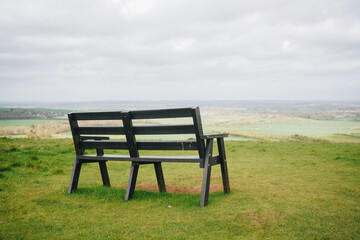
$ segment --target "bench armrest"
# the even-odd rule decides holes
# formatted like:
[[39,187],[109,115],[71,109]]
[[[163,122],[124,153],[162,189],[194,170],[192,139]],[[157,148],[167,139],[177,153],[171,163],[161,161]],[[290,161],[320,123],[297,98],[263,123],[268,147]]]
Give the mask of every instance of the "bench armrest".
[[221,138],[228,137],[228,134],[208,134],[204,135],[201,135],[200,138],[202,139],[206,139]]
[[108,140],[111,138],[107,137],[93,136],[83,136],[79,138],[82,140]]

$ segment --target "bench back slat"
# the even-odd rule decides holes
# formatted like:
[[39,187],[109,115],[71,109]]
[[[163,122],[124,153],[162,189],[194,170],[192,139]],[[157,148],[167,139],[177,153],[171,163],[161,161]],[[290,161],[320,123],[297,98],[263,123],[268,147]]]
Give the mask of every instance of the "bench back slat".
[[87,112],[71,113],[73,117],[73,119],[78,121],[81,120],[121,120],[123,116],[122,112],[116,111],[109,111],[107,112]]
[[[202,128],[199,107],[196,108],[188,108],[166,109],[154,110],[103,112],[90,112],[70,113],[69,118],[71,129],[73,136],[77,154],[82,155],[86,149],[120,149],[129,151],[130,157],[139,157],[139,150],[198,150],[200,158],[204,159],[205,141],[199,137],[202,135]],[[133,119],[158,119],[160,118],[188,118],[192,119],[193,124],[173,125],[133,125]],[[174,134],[192,134],[197,139],[193,141],[184,140],[182,141],[136,141],[136,135],[163,135]],[[123,126],[89,126],[79,126],[77,121],[86,121],[89,120],[121,120]],[[118,135],[126,138],[126,141],[120,141],[110,140],[103,137],[105,135]],[[99,136],[98,140],[95,136]]]
[[197,150],[197,142],[195,141],[137,141],[137,148],[140,150]]
[[111,126],[88,126],[84,127],[79,127],[75,128],[75,131],[80,134],[89,134],[108,135],[124,135],[125,133],[125,131],[123,127]]
[[135,126],[133,127],[135,136],[136,135],[148,135],[167,134],[193,134],[195,133],[195,129],[193,125],[171,125],[163,126],[159,125],[161,126]]
[[87,149],[124,149],[122,150],[128,149],[127,142],[125,141],[107,140],[109,141],[97,140],[81,140],[79,143],[82,148]]
[[[133,130],[135,135],[147,135],[168,134],[195,134],[195,129],[194,125],[168,125],[166,126],[133,126]],[[82,127],[76,127],[76,132],[80,134],[97,134],[102,135],[100,134],[107,135],[124,135],[125,131],[124,127],[110,126],[86,126]]]
[[150,110],[143,110],[131,111],[132,120],[133,119],[147,119],[166,118],[177,118],[188,117],[192,117],[192,109],[190,108],[179,108],[175,109],[170,109]]

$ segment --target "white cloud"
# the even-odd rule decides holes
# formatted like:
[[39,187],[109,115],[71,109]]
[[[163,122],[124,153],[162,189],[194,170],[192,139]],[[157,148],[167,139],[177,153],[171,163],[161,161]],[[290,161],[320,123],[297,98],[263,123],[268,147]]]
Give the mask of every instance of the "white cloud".
[[123,1],[119,0],[95,1],[52,1],[48,0],[22,1],[3,0],[0,10],[0,100],[59,100],[114,99],[118,100],[137,99],[208,99],[209,94],[218,99],[293,99],[326,100],[359,100],[360,82],[360,16],[356,10],[360,7],[358,1],[309,0],[295,1],[274,0],[270,1],[179,1],[143,0]]

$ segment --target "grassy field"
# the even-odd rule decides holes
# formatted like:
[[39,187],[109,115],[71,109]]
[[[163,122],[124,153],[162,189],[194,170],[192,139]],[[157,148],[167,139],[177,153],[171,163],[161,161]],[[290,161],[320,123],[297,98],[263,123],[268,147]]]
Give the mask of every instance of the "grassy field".
[[33,125],[44,124],[51,122],[64,122],[64,120],[46,119],[10,119],[12,120],[5,119],[7,120],[2,119],[1,121],[0,119],[0,127],[4,127],[19,126],[29,127]]
[[[360,239],[360,143],[298,142],[227,141],[226,146],[231,187],[231,194],[225,196],[221,191],[221,183],[220,170],[218,166],[213,167],[209,205],[205,207],[199,207],[202,170],[195,164],[165,163],[163,166],[168,193],[157,193],[155,174],[152,166],[141,166],[138,178],[138,188],[133,199],[129,202],[124,199],[130,163],[108,162],[111,188],[101,186],[101,179],[97,164],[87,164],[82,169],[78,192],[68,196],[67,190],[73,163],[74,151],[71,139],[17,139],[1,138],[0,143],[0,239],[197,239]],[[166,154],[163,152],[154,152],[154,154]]]
[[[292,135],[305,136],[310,138],[321,139],[333,142],[356,142],[360,143],[360,126],[358,121],[342,121],[320,120],[314,120],[291,117],[248,117],[242,118],[238,116],[226,115],[205,115],[203,118],[203,125],[206,132],[226,132],[230,134],[230,139],[235,141],[244,140],[288,140],[293,138]],[[71,137],[69,126],[67,120],[27,119],[17,120],[0,120],[0,136],[25,137],[35,137],[40,138],[44,137],[65,138]],[[174,119],[156,120],[156,124],[191,124],[191,119],[181,119]],[[163,139],[174,139],[172,136],[163,136]],[[142,125],[151,123],[140,122],[138,124]],[[175,136],[175,140],[179,137]],[[108,123],[113,125],[115,123]]]
[[243,127],[243,129],[248,130],[253,130],[258,131],[262,133],[274,135],[281,135],[285,136],[297,134],[307,136],[325,136],[335,134],[350,134],[356,132],[360,133],[360,131],[353,128],[360,126],[360,122],[352,121],[336,121],[316,120],[314,121],[283,121],[285,122],[278,121],[274,122],[268,121],[263,121],[257,124],[250,124]]

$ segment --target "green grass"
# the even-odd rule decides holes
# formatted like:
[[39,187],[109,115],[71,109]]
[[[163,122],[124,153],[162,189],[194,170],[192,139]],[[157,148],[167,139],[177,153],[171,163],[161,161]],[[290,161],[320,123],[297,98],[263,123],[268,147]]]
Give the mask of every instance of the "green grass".
[[[152,165],[141,166],[138,178],[138,185],[144,187],[135,191],[134,199],[125,202],[125,188],[129,173],[130,163],[108,162],[111,188],[101,186],[101,179],[97,164],[86,164],[82,169],[78,191],[68,196],[67,192],[74,156],[74,151],[71,139],[14,139],[2,138],[0,144],[0,239],[177,239],[351,239],[360,239],[360,144],[353,143],[305,142],[261,142],[227,141],[226,146],[231,187],[231,194],[225,195],[220,191],[210,193],[208,207],[199,207],[200,195],[192,191],[201,185],[202,171],[196,164],[163,163],[165,179],[168,188],[191,193],[159,193],[155,191],[149,191],[147,186],[156,186],[155,174]],[[218,166],[213,166],[211,186],[221,186],[220,170]],[[153,154],[167,154],[161,151]]]
[[321,139],[322,139],[334,142],[344,142],[342,143],[351,142],[355,142],[360,143],[360,133],[352,133],[350,134],[335,134],[328,136],[321,137]]

